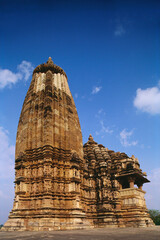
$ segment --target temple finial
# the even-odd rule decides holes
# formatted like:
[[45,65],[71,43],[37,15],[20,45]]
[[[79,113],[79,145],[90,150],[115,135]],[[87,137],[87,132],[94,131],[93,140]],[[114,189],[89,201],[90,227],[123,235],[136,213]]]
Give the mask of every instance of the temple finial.
[[91,134],[90,134],[88,139],[89,141],[93,141],[93,138]]
[[54,64],[52,59],[53,58],[49,57],[47,63],[53,65]]

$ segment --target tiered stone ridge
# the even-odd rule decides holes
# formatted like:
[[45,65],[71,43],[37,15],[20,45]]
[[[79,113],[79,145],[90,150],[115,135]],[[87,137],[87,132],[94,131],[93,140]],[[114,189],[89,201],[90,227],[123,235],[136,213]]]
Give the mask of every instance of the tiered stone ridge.
[[[87,228],[111,226],[151,226],[153,223],[149,216],[146,206],[144,196],[145,193],[142,188],[143,183],[148,182],[145,172],[143,174],[138,161],[133,155],[130,159],[125,153],[116,152],[109,150],[102,145],[96,143],[90,135],[87,143],[83,147],[81,129],[77,112],[74,101],[68,86],[67,77],[64,71],[59,67],[54,64],[51,58],[46,63],[40,65],[34,70],[32,80],[23,105],[18,126],[16,142],[15,167],[15,196],[13,208],[6,223],[3,228],[4,231],[21,230],[49,230]],[[134,187],[135,183],[139,188]]]

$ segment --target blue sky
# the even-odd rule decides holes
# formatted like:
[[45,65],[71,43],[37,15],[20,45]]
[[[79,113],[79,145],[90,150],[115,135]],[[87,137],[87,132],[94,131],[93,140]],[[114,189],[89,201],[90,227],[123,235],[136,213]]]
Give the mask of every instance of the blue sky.
[[50,55],[55,63],[63,68],[67,75],[70,88],[75,101],[80,120],[84,144],[86,142],[90,133],[98,143],[116,151],[125,152],[130,156],[133,154],[139,159],[142,170],[147,172],[151,182],[143,188],[147,191],[146,198],[148,208],[160,209],[160,79],[160,1],[101,1],[35,1],[18,1],[0,0],[0,167],[0,224],[5,222],[12,207],[14,195],[14,154],[17,126],[23,102],[31,80],[31,74],[34,67],[46,61]]

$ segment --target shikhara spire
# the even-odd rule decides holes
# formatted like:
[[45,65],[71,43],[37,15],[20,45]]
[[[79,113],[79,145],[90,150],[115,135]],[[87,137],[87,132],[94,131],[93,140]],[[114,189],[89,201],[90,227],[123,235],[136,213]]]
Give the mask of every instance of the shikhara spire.
[[68,84],[65,72],[59,67],[55,65],[50,56],[47,63],[41,64],[35,68],[30,86],[23,105],[18,125],[16,143],[15,168],[15,196],[13,208],[6,223],[3,228],[4,231],[23,230],[41,230],[77,229],[98,227],[115,226],[121,227],[130,226],[149,226],[153,225],[146,208],[144,196],[145,192],[142,189],[142,185],[149,181],[146,177],[146,173],[142,172],[138,161],[133,155],[130,159],[125,153],[115,152],[95,142],[91,134],[89,136],[88,141],[83,147],[81,129],[77,112]]

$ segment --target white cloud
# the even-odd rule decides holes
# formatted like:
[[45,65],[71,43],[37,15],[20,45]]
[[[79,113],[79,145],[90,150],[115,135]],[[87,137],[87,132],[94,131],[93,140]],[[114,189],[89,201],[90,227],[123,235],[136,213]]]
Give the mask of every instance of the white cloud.
[[19,80],[21,80],[21,75],[17,73],[14,73],[7,69],[0,69],[0,87],[1,89],[7,86],[12,86],[10,85],[14,84]]
[[102,107],[101,109],[99,109],[97,113],[95,115],[96,118],[100,119],[100,120],[106,116],[106,113],[103,109]]
[[101,108],[100,110],[99,108],[98,114],[100,114],[104,112],[105,111]]
[[9,138],[9,134],[7,130],[0,126],[0,179],[4,179],[9,178],[14,176],[14,162],[15,146],[10,144]]
[[120,133],[120,141],[122,145],[126,147],[129,146],[133,146],[137,145],[138,141],[130,141],[130,138],[133,134],[133,130],[129,131],[128,131],[125,129],[123,129]]
[[105,116],[106,114],[106,113],[103,108],[102,108],[98,110],[98,115],[102,115]]
[[2,89],[6,87],[7,86],[11,87],[12,85],[17,83],[19,80],[23,80],[27,81],[31,75],[33,70],[33,67],[31,63],[26,61],[22,61],[22,63],[17,66],[17,70],[19,70],[15,73],[13,72],[8,69],[0,69],[0,89]]
[[96,131],[95,134],[98,135],[101,133],[98,131]]
[[74,96],[75,96],[75,100],[76,99],[78,98],[78,94],[76,92]]
[[143,112],[146,112],[153,115],[158,114],[160,114],[160,88],[159,83],[157,87],[148,88],[143,90],[144,89],[138,88],[136,92],[136,96],[133,103],[135,107]]
[[[113,132],[112,128],[111,130],[110,127],[106,127],[104,124],[104,120],[101,120],[99,121],[100,125],[100,129],[98,132],[98,130],[94,133],[97,135],[101,135],[102,139],[104,136],[104,134],[112,134]],[[99,116],[97,115],[95,116],[99,118]],[[98,111],[98,114],[101,114],[102,112],[99,113]]]
[[99,86],[95,86],[94,88],[93,86],[92,93],[92,94],[96,94],[103,88],[101,86],[97,87]]
[[101,130],[103,133],[107,133],[112,134],[113,132],[113,130],[112,130],[108,127],[105,126],[103,120],[100,121],[101,126]]
[[15,174],[14,168],[15,148],[15,146],[10,143],[9,134],[10,133],[1,126],[0,127],[0,207],[1,205],[0,210],[1,214],[0,215],[0,223],[5,223],[5,222],[7,219],[9,212],[11,209],[13,205],[14,191],[14,172]]
[[122,25],[118,24],[120,25],[117,25],[116,30],[115,28],[114,35],[117,36],[123,36],[121,35],[125,34],[125,30]]
[[105,126],[104,119],[106,115],[106,113],[102,107],[101,110],[100,108],[95,116],[97,118],[100,125],[100,129],[98,130],[96,130],[95,134],[97,135],[101,135],[102,139],[104,136],[104,134],[112,134],[113,132],[113,130],[108,127]]
[[26,82],[28,80],[32,73],[34,68],[33,69],[32,63],[24,60],[25,61],[21,61],[23,62],[17,66],[17,68],[20,74],[22,74],[22,76]]
[[160,168],[155,169],[151,170],[147,178],[150,180],[150,183],[144,184],[143,190],[147,191],[146,192],[146,195],[145,200],[146,198],[147,207],[150,209],[156,209],[160,210],[160,179]]

